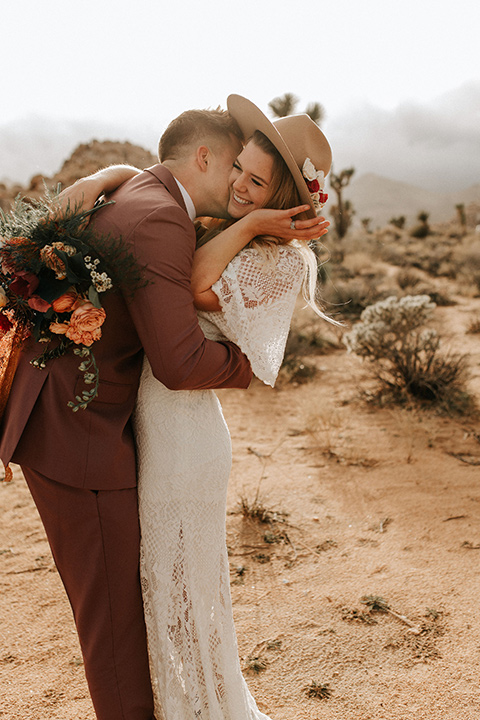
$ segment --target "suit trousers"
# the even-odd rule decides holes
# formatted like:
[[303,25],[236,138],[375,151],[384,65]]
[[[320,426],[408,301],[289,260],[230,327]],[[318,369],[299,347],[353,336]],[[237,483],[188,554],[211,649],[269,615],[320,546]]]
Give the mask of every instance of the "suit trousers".
[[104,491],[95,491],[76,488],[53,481],[26,467],[21,467],[45,528],[55,562],[64,585],[72,608],[82,650],[87,681],[98,720],[153,720],[154,715],[139,572],[139,551],[140,537],[136,488]]

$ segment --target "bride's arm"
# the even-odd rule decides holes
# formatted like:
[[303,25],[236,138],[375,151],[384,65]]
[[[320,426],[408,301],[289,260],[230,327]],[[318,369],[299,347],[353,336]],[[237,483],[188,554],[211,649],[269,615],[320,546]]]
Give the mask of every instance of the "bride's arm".
[[138,168],[127,165],[111,165],[96,172],[89,176],[80,179],[60,193],[55,204],[63,212],[68,208],[74,209],[81,206],[82,210],[87,210],[91,209],[100,195],[112,192],[120,185],[135,175],[141,172]]
[[295,230],[291,228],[291,218],[310,207],[300,206],[284,210],[258,209],[253,211],[227,228],[196,250],[193,263],[191,284],[194,296],[194,303],[197,309],[213,311],[221,309],[217,296],[211,289],[233,257],[257,236],[266,235],[288,241],[295,239],[307,241],[319,238],[327,232],[329,223],[322,217],[304,220],[295,220]]

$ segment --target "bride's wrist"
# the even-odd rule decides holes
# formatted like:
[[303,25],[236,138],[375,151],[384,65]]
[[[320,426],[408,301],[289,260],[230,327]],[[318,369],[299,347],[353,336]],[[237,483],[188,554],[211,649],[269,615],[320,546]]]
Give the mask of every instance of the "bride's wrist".
[[92,197],[97,197],[106,191],[106,180],[97,173],[79,179],[72,185],[87,196]]
[[112,165],[101,169],[84,179],[86,180],[90,180],[93,188],[99,190],[99,194],[112,192],[118,188],[121,184],[135,175],[141,172],[139,169],[126,165]]
[[257,210],[253,210],[253,211],[249,213],[240,220],[238,221],[242,226],[242,234],[245,240],[245,244],[247,244],[257,236],[260,234],[260,227],[257,215],[256,214]]

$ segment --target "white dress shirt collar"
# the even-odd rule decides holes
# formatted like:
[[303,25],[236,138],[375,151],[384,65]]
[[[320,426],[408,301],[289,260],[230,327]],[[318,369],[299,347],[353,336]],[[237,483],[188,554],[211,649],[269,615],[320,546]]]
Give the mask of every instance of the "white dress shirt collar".
[[194,204],[190,196],[187,191],[177,178],[174,178],[182,195],[183,199],[185,203],[186,209],[190,219],[194,221],[196,217],[196,212]]

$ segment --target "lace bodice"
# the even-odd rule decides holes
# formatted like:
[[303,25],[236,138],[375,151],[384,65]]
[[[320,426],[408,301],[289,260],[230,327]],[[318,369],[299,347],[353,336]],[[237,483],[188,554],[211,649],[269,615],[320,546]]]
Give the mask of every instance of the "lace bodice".
[[236,343],[248,357],[255,375],[265,383],[273,386],[281,365],[296,299],[301,286],[304,269],[304,259],[294,247],[288,245],[278,247],[273,258],[267,258],[256,248],[246,248],[232,260],[212,288],[219,298],[222,312],[199,312],[199,319],[206,336],[212,339],[226,338]]

